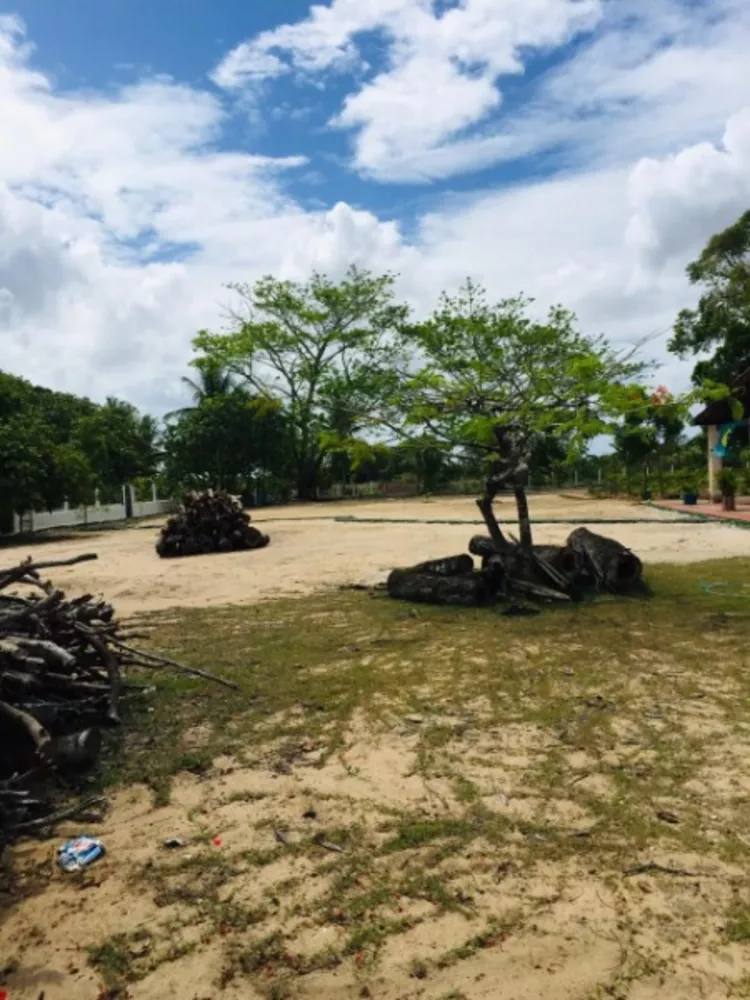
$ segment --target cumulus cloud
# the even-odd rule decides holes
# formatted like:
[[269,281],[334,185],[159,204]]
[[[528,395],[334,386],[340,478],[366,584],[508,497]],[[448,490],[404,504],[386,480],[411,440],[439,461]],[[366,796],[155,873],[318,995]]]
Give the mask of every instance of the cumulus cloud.
[[628,242],[641,256],[646,267],[655,270],[674,260],[683,261],[686,255],[696,255],[705,243],[706,233],[724,228],[736,220],[750,205],[750,107],[729,119],[721,144],[698,143],[662,160],[644,159],[633,170],[629,183],[629,196],[632,212],[627,231]]
[[355,162],[363,171],[385,179],[417,179],[446,171],[446,161],[431,163],[432,156],[500,105],[503,96],[497,84],[501,76],[522,74],[524,67],[522,56],[560,46],[580,32],[592,28],[601,14],[601,0],[468,0],[438,12],[431,0],[333,0],[330,6],[313,6],[307,19],[266,32],[230,51],[212,75],[219,85],[234,90],[294,71],[307,76],[325,71],[351,70],[361,65],[356,40],[377,32],[387,47],[387,66],[349,95],[331,124],[356,129]]
[[[537,297],[540,311],[557,300],[576,309],[587,332],[603,332],[623,343],[669,328],[678,309],[691,300],[683,266],[707,238],[747,207],[750,166],[750,111],[715,116],[707,142],[673,142],[668,154],[645,159],[637,142],[626,163],[601,164],[549,180],[447,198],[419,218],[409,239],[397,222],[344,203],[309,212],[287,194],[286,178],[306,161],[301,156],[276,160],[216,148],[227,112],[216,93],[159,79],[105,94],[60,94],[46,76],[29,68],[28,47],[19,21],[0,18],[0,270],[0,366],[49,385],[95,396],[118,394],[158,414],[181,405],[179,379],[190,357],[190,339],[199,327],[220,328],[229,295],[222,285],[268,273],[303,280],[313,267],[339,277],[350,263],[400,272],[399,290],[420,314],[432,308],[439,292],[472,275],[485,283],[494,298],[524,292]],[[685,382],[689,367],[672,360],[661,378],[673,387]],[[341,53],[331,63],[351,58],[348,33],[329,43]],[[391,10],[408,8],[408,0],[389,0]]]
[[[314,6],[306,19],[263,33],[233,49],[215,70],[214,79],[222,86],[235,91],[293,72],[301,86],[333,71],[353,73],[346,97],[329,124],[353,132],[353,167],[382,182],[425,182],[552,150],[563,151],[569,162],[632,162],[634,148],[661,156],[675,145],[702,137],[706,129],[750,103],[750,8],[744,0],[714,0],[708,5],[686,0],[458,0],[447,9],[431,0],[331,0],[330,6]],[[504,107],[505,82],[535,68],[534,57],[551,52],[558,57],[552,67],[534,77],[520,101]],[[358,45],[377,36],[385,65],[372,70],[364,64]],[[565,50],[572,38],[580,44]]]

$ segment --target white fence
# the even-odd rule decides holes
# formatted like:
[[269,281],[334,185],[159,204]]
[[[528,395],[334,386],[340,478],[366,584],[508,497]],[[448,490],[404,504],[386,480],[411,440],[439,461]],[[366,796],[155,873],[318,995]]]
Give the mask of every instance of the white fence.
[[[112,504],[98,504],[73,508],[66,504],[61,508],[53,511],[29,512],[21,516],[14,515],[13,533],[27,533],[58,527],[91,525],[127,519],[127,510],[125,488],[123,488],[123,502]],[[172,507],[172,501],[159,499],[155,497],[150,501],[138,501],[133,498],[131,506],[133,518],[144,518],[158,516],[169,512]]]

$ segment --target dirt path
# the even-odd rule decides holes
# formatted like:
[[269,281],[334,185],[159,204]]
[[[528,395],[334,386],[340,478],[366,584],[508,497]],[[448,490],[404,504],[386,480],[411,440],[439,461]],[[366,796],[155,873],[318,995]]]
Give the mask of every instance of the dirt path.
[[[102,592],[122,616],[174,607],[200,607],[252,602],[284,595],[309,593],[319,588],[353,583],[370,585],[382,581],[393,567],[466,550],[469,537],[481,530],[481,524],[397,523],[401,521],[478,521],[472,498],[317,505],[297,505],[265,511],[254,519],[271,534],[271,545],[262,551],[168,561],[158,559],[153,549],[159,522],[131,529],[90,534],[33,547],[33,558],[64,558],[87,550],[99,553],[99,562],[55,571],[55,582],[68,590]],[[675,514],[617,501],[598,501],[545,495],[532,498],[532,519],[587,519],[595,531],[598,519],[623,519],[635,522],[598,526],[637,552],[647,562],[685,563],[726,556],[750,555],[750,532],[727,525],[674,521]],[[538,524],[534,535],[539,542],[561,543],[571,531],[571,524]],[[498,505],[500,515],[513,528],[514,506],[508,500]],[[376,523],[335,521],[335,517],[391,520],[395,523]],[[19,548],[6,551],[6,563],[27,554]]]

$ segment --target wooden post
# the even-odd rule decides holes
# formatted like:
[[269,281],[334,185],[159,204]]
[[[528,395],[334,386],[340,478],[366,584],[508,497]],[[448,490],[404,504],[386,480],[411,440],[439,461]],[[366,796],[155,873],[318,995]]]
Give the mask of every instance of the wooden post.
[[709,496],[712,502],[719,502],[721,499],[721,492],[719,483],[719,479],[723,466],[723,462],[722,458],[714,454],[713,450],[719,441],[719,429],[718,425],[709,425],[707,438],[708,446],[708,480]]

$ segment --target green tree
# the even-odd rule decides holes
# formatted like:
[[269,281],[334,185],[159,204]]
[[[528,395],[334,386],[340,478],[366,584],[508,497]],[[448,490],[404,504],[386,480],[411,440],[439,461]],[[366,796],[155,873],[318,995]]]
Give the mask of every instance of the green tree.
[[230,286],[239,296],[240,308],[234,313],[235,331],[226,335],[200,333],[194,343],[201,355],[238,377],[258,395],[281,401],[288,421],[288,444],[299,497],[315,498],[324,457],[365,424],[392,376],[395,346],[394,333],[406,319],[407,309],[393,302],[393,275],[377,276],[353,267],[338,285],[319,273],[303,284],[266,277],[251,287],[242,283]]
[[432,318],[404,329],[405,346],[417,361],[410,372],[405,371],[382,414],[382,422],[401,435],[419,439],[428,435],[433,443],[452,455],[460,448],[482,452],[494,465],[480,506],[497,546],[506,545],[492,513],[492,501],[500,487],[513,485],[518,506],[521,542],[527,547],[532,542],[525,488],[535,441],[552,434],[567,442],[568,456],[582,455],[590,438],[607,431],[622,402],[623,384],[640,372],[642,367],[618,356],[602,338],[588,338],[576,331],[574,315],[559,306],[550,310],[545,320],[535,320],[528,315],[529,300],[522,297],[489,304],[482,288],[469,280],[456,296],[444,295]]
[[679,401],[663,386],[659,386],[649,398],[649,419],[654,429],[659,494],[664,495],[665,489],[664,468],[665,462],[676,457],[680,440],[685,428],[687,413],[687,406]]
[[141,415],[135,407],[126,402],[109,397],[106,402],[78,421],[73,440],[74,446],[86,456],[95,475],[97,487],[108,491],[129,483],[139,477],[152,476],[156,470],[159,454],[157,446],[158,430],[156,422],[152,417]]
[[86,458],[71,442],[71,436],[79,420],[95,410],[95,405],[88,400],[36,386],[23,379],[0,371],[0,530],[11,530],[13,511],[20,514],[30,510],[52,509],[61,505],[66,499],[73,503],[83,502],[89,498],[92,488],[92,471]]
[[707,380],[728,385],[742,372],[750,366],[750,209],[734,224],[711,238],[699,258],[688,266],[687,271],[690,281],[704,289],[696,309],[683,309],[677,319],[669,349],[681,357],[714,351],[710,359],[698,361],[693,372],[693,383],[700,384]]
[[490,306],[481,287],[469,281],[456,296],[443,296],[439,308],[431,318],[404,330],[405,345],[420,364],[404,375],[383,416],[383,423],[412,436],[426,433],[445,450],[466,447],[497,456],[503,431],[512,428],[519,434],[528,457],[549,436],[565,443],[569,456],[582,454],[589,439],[612,428],[611,420],[622,407],[623,385],[643,370],[643,366],[622,358],[601,337],[589,338],[576,331],[574,315],[560,307],[553,308],[542,322],[526,315],[532,300],[515,297]]
[[284,475],[286,424],[280,403],[262,398],[250,398],[245,392],[235,389],[226,395],[206,396],[194,408],[182,411],[168,422],[163,444],[166,479],[172,488],[216,488],[245,492],[253,482],[264,482],[270,477]]
[[643,474],[642,488],[645,494],[649,487],[649,466],[648,461],[656,449],[657,441],[656,429],[649,420],[648,393],[641,387],[633,386],[627,396],[632,404],[624,415],[622,422],[615,427],[614,434],[615,453],[624,465],[626,472],[626,490],[629,495],[632,491],[632,476],[639,467]]
[[[189,389],[192,399],[192,407],[186,407],[168,414],[167,418],[182,414],[210,399],[220,399],[230,395],[238,388],[235,379],[225,366],[212,357],[202,357],[193,360],[192,365],[197,375],[193,378],[186,376],[181,377],[182,384]],[[205,335],[207,331],[201,331],[200,336]]]

